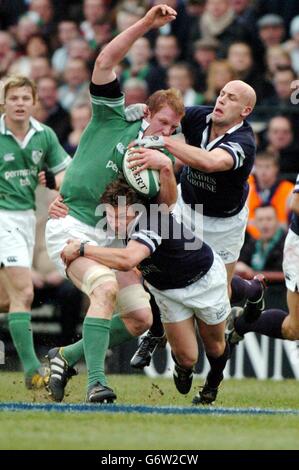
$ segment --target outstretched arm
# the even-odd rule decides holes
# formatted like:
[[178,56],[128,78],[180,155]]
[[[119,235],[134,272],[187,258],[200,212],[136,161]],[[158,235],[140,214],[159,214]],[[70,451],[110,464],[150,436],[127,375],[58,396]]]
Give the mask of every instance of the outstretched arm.
[[[135,267],[144,259],[150,256],[150,249],[146,246],[133,240],[130,240],[126,248],[112,248],[100,247],[86,244],[84,248],[84,257],[88,258],[113,269],[124,271],[129,271]],[[67,245],[62,252],[61,257],[65,264],[69,267],[69,264],[80,256],[80,240],[69,240]]]
[[100,53],[96,60],[92,76],[92,82],[95,84],[100,85],[112,82],[116,77],[115,73],[113,69],[125,56],[135,41],[146,33],[151,29],[158,28],[172,21],[176,18],[176,11],[167,5],[161,4],[150,9],[143,18],[114,38]]

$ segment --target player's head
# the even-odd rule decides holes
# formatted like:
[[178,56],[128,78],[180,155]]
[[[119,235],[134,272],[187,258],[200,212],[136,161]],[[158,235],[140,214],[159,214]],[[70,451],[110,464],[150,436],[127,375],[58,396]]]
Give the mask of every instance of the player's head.
[[147,105],[148,104],[149,113],[147,119],[150,125],[145,131],[145,135],[157,135],[170,136],[180,124],[180,122],[185,113],[184,105],[182,96],[178,89],[171,88],[170,89],[157,91],[149,97]]
[[34,104],[35,106],[37,96],[36,91],[36,87],[33,81],[26,77],[22,76],[15,76],[7,79],[4,86],[3,109],[9,119],[16,122],[20,122],[28,120],[33,110]]
[[212,118],[213,122],[218,125],[224,127],[229,126],[231,127],[239,123],[248,117],[254,108],[256,101],[256,94],[253,88],[246,83],[240,80],[234,80],[227,83],[222,89],[218,97],[213,111]]
[[125,235],[127,231],[128,226],[136,216],[136,208],[144,205],[144,200],[131,188],[122,176],[115,181],[108,185],[101,198],[101,203],[105,205],[105,209],[108,226],[115,234],[120,235],[120,234]]

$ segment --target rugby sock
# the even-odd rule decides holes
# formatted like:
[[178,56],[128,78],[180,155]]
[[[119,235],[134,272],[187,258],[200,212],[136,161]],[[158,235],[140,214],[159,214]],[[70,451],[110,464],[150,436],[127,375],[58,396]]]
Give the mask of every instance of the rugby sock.
[[261,297],[263,290],[261,282],[259,280],[255,279],[250,280],[250,281],[242,279],[242,278],[234,274],[231,284],[231,288],[232,292],[230,301],[232,305],[239,303],[246,299],[252,302],[258,301]]
[[[115,314],[111,319],[110,334],[109,348],[116,346],[135,338],[127,329],[124,323],[119,314]],[[68,363],[69,366],[74,366],[78,361],[84,357],[83,339],[81,339],[75,343],[62,348],[61,353],[64,358]]]
[[253,332],[265,335],[270,337],[275,338],[283,339],[282,332],[282,324],[284,320],[288,315],[285,311],[277,309],[270,309],[264,311],[259,318],[255,322],[251,323],[246,322],[244,315],[241,316],[235,320],[234,326],[237,333],[242,336],[249,332]]
[[154,337],[162,337],[164,334],[164,328],[161,319],[160,311],[158,306],[153,296],[151,294],[150,298],[150,302],[153,318],[153,322],[151,327],[149,331],[151,332]]
[[93,385],[99,382],[103,385],[107,385],[105,374],[105,358],[109,343],[110,327],[111,320],[87,316],[83,323],[83,336],[84,354],[85,356],[88,374],[88,388]]
[[207,376],[207,381],[208,385],[212,388],[217,388],[223,379],[223,371],[230,356],[230,348],[228,343],[226,341],[226,346],[224,351],[222,355],[216,358],[215,358],[211,356],[207,355],[207,358],[210,364],[211,368]]
[[41,364],[37,357],[34,349],[33,338],[31,323],[31,314],[28,312],[23,313],[19,312],[17,313],[11,313],[8,315],[9,329],[15,347],[22,364],[25,374],[29,376],[35,373]]

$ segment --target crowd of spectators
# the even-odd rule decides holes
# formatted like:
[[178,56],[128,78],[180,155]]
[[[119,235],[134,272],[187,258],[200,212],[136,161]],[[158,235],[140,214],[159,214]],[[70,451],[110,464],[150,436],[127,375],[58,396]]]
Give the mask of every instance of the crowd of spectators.
[[[88,86],[94,61],[100,50],[117,34],[138,20],[152,4],[167,3],[178,11],[177,19],[159,30],[150,33],[136,42],[117,71],[128,104],[145,101],[150,94],[159,89],[171,86],[180,89],[186,106],[201,104],[213,105],[220,89],[231,79],[241,79],[253,86],[257,94],[257,107],[250,120],[256,135],[258,150],[257,164],[250,181],[251,191],[249,201],[250,209],[249,240],[245,248],[240,269],[247,265],[253,270],[264,262],[256,263],[257,256],[269,256],[269,247],[281,251],[283,236],[281,231],[286,230],[289,218],[288,202],[299,167],[298,129],[299,67],[299,0],[166,0],[162,2],[151,0],[2,0],[0,4],[0,79],[10,74],[25,74],[36,81],[39,99],[35,112],[37,119],[53,128],[65,149],[73,156],[91,113],[88,92]],[[264,229],[263,222],[275,217],[270,228]],[[279,271],[281,266],[276,263],[272,270]],[[262,205],[264,210],[257,210]]]

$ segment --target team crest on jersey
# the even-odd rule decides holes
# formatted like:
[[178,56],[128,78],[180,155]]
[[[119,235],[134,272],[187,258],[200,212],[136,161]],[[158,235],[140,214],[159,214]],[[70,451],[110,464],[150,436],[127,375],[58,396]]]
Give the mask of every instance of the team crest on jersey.
[[120,142],[119,142],[116,147],[116,148],[120,154],[124,155],[126,149],[124,145]]
[[32,160],[34,164],[38,164],[40,161],[43,155],[43,154],[42,150],[33,150],[32,153]]
[[15,157],[13,153],[8,153],[4,155],[3,158],[5,162],[10,162],[15,160]]

